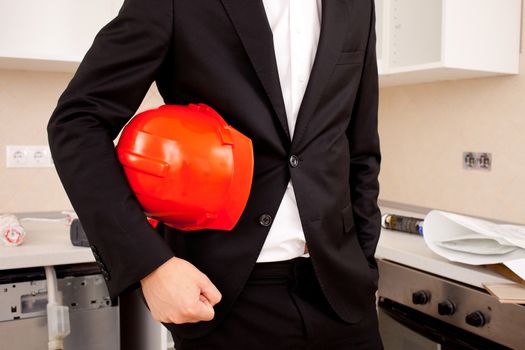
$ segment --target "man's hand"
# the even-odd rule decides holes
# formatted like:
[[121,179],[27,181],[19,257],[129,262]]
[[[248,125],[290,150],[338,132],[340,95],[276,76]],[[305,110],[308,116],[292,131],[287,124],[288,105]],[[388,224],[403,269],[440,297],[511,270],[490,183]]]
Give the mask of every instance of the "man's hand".
[[193,323],[201,321],[208,321],[214,318],[214,311],[213,306],[221,300],[221,294],[208,277],[187,261],[174,256],[151,273],[141,280],[142,290],[148,306],[154,319],[161,322],[170,323]]

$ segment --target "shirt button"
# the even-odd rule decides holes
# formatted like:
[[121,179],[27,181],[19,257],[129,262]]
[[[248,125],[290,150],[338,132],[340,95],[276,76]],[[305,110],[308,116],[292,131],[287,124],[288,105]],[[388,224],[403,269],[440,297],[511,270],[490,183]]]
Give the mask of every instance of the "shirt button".
[[272,217],[268,214],[264,214],[259,217],[259,224],[262,226],[266,227],[270,226],[272,221]]
[[295,155],[291,155],[289,159],[290,166],[294,168],[298,166],[299,162],[299,160],[297,156]]

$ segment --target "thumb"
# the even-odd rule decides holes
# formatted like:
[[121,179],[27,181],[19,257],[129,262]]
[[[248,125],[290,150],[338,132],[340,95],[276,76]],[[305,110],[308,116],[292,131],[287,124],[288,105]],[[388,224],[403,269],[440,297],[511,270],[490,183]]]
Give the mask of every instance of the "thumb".
[[221,300],[222,296],[218,289],[215,286],[208,278],[207,281],[201,285],[201,295],[205,297],[209,303],[213,306],[219,302]]
[[197,308],[196,313],[194,316],[200,320],[205,321],[209,321],[213,319],[215,314],[213,307],[207,299],[202,295],[200,295]]

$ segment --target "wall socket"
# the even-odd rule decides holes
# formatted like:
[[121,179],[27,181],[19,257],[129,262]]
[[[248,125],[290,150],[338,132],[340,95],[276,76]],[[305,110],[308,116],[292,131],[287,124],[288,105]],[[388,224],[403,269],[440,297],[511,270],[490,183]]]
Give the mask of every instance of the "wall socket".
[[488,152],[463,152],[463,169],[477,169],[489,171],[491,170],[492,160],[492,154]]
[[52,167],[54,166],[49,147],[46,145],[6,145],[6,168],[41,168]]

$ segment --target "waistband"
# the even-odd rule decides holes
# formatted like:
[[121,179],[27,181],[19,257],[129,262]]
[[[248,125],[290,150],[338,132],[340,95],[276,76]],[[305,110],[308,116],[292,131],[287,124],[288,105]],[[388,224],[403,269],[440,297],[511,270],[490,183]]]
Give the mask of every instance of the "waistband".
[[296,274],[298,270],[302,269],[311,265],[311,258],[307,257],[298,257],[289,260],[272,262],[268,262],[256,263],[250,275],[249,280],[256,280],[272,278],[272,279],[279,278],[287,278]]

